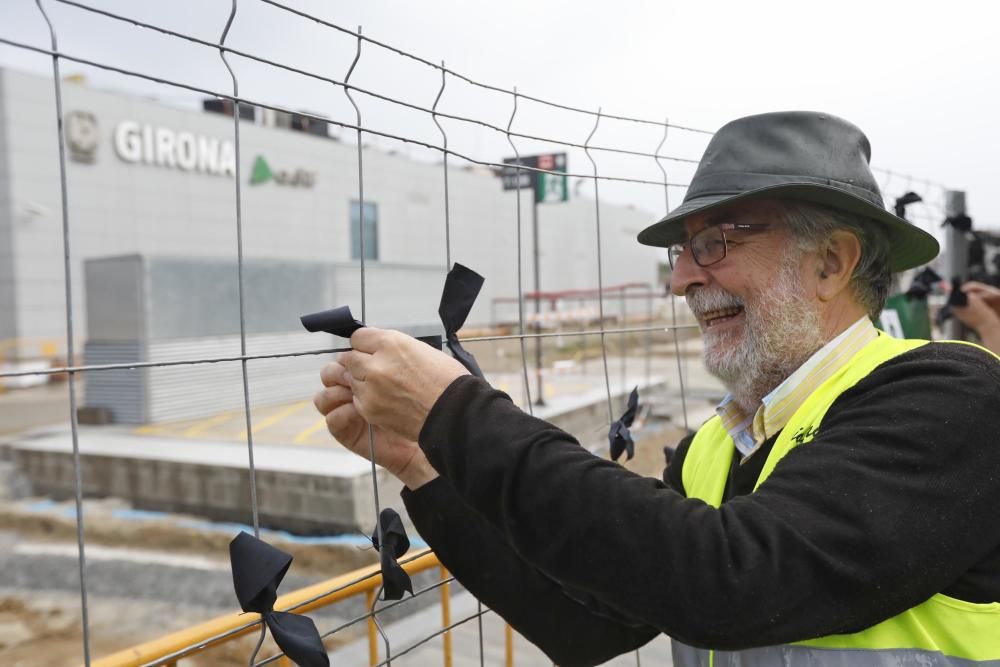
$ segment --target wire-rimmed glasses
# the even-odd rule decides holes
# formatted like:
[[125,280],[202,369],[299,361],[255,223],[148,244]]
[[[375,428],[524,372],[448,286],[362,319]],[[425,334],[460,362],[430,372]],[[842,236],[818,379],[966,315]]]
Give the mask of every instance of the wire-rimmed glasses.
[[727,239],[726,231],[748,232],[759,231],[772,227],[774,223],[721,223],[708,226],[694,234],[686,243],[673,245],[668,248],[668,257],[671,269],[675,268],[678,259],[683,252],[685,248],[690,248],[693,259],[699,267],[707,267],[720,261],[726,257],[729,245],[740,243],[732,239]]

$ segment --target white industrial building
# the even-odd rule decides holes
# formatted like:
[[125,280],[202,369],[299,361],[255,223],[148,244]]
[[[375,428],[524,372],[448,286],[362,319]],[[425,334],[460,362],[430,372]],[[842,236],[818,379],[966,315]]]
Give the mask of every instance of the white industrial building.
[[[86,352],[86,362],[159,361],[239,354],[237,291],[236,160],[232,117],[217,112],[180,109],[152,100],[67,82],[63,86],[74,319],[77,347]],[[242,221],[248,354],[258,354],[330,347],[332,341],[301,333],[297,315],[348,303],[360,318],[357,146],[328,137],[325,126],[300,117],[257,117],[241,121]],[[50,78],[0,69],[0,344],[7,359],[38,356],[41,344],[61,355],[65,340],[62,218],[53,84]],[[376,326],[437,328],[437,306],[446,269],[443,168],[440,163],[424,163],[375,149],[363,151],[366,231],[366,320]],[[464,168],[449,169],[451,258],[483,274],[487,281],[467,325],[488,326],[498,312],[493,300],[517,296],[515,193],[502,191],[499,177],[485,168]],[[239,363],[86,374],[88,405],[106,393],[132,392],[135,406],[124,421],[145,421],[198,414],[197,401],[212,399],[214,408],[240,401]],[[568,202],[539,205],[540,282],[544,292],[597,287],[594,201],[572,197]],[[655,215],[627,207],[601,203],[604,284],[656,283],[660,251],[638,245],[634,237]],[[263,368],[279,369],[285,379],[292,373],[316,370],[315,358],[258,362],[254,401],[287,399],[288,388],[266,379]],[[531,192],[521,194],[524,291],[532,290]]]

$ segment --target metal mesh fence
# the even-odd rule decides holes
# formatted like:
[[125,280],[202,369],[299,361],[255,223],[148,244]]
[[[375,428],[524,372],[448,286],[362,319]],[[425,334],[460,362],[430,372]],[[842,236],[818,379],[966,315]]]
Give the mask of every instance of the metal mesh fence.
[[[340,67],[306,68],[226,44],[233,26],[239,23],[241,5],[235,0],[216,41],[73,0],[35,1],[51,37],[48,45],[31,44],[0,29],[0,44],[51,58],[55,100],[53,131],[58,134],[65,299],[66,363],[51,369],[3,372],[2,377],[67,373],[73,458],[84,663],[91,663],[91,639],[89,630],[83,495],[77,413],[76,375],[111,371],[237,363],[241,368],[249,492],[245,505],[256,534],[260,530],[248,362],[310,356],[319,358],[348,348],[299,349],[277,353],[248,353],[245,307],[243,188],[240,107],[245,106],[291,114],[335,128],[355,141],[360,240],[358,275],[362,322],[369,318],[367,274],[365,209],[366,142],[381,141],[388,145],[415,146],[440,156],[440,196],[443,204],[442,275],[453,263],[451,202],[455,162],[500,170],[506,165],[449,139],[459,127],[464,141],[467,129],[501,139],[518,160],[528,145],[556,146],[583,157],[590,168],[569,172],[517,164],[516,171],[566,176],[593,198],[591,218],[579,221],[579,233],[591,235],[596,259],[592,280],[596,288],[583,297],[596,311],[594,318],[546,332],[525,310],[542,297],[530,297],[522,278],[525,272],[522,249],[530,245],[523,235],[522,188],[517,186],[510,223],[517,251],[514,266],[517,297],[510,300],[515,333],[468,336],[462,342],[515,341],[519,347],[522,406],[531,414],[535,405],[527,344],[549,337],[598,339],[608,422],[615,419],[608,354],[610,336],[646,336],[667,333],[677,361],[677,383],[684,427],[689,426],[679,331],[694,325],[678,323],[678,304],[648,288],[642,297],[650,304],[666,298],[671,320],[668,325],[652,323],[652,317],[634,326],[623,316],[616,326],[606,326],[620,296],[607,291],[601,214],[605,187],[619,187],[626,196],[636,188],[655,193],[662,211],[669,210],[672,196],[682,192],[709,131],[668,122],[608,113],[600,109],[583,109],[479,81],[455,70],[350,29],[274,0],[255,0],[242,3],[266,6],[286,19],[307,22],[354,46],[351,60]],[[239,307],[239,353],[161,361],[97,364],[77,363],[74,304],[80,286],[73,284],[71,233],[75,208],[68,192],[61,64],[92,68],[182,91],[219,99],[232,104],[232,135],[236,153],[233,214]],[[206,86],[59,49],[58,35],[75,30],[72,25],[56,25],[47,12],[56,4],[138,31],[146,31],[216,53],[231,82],[226,88]],[[244,65],[262,67],[331,87],[349,105],[345,113],[315,114],[241,92],[239,68]],[[354,83],[359,67],[369,59],[427,70],[438,82],[424,96],[434,102],[424,105]],[[882,190],[888,199],[913,189],[923,194],[924,204],[910,210],[912,220],[930,230],[943,216],[943,186],[880,168]],[[373,101],[431,121],[440,138],[431,140],[425,131],[384,130],[368,120],[365,105]],[[456,85],[471,89],[510,109],[505,123],[464,112],[446,110],[449,93]],[[476,612],[409,645],[396,647],[380,626],[385,664],[400,658],[445,631],[471,621],[479,622],[480,664],[484,661],[482,647],[482,615],[489,612],[480,605]],[[554,113],[587,129],[577,140],[566,135],[548,136],[525,129],[527,113]],[[637,126],[653,138],[647,149],[601,142],[595,138],[608,124]],[[320,628],[326,637],[398,605],[373,603],[369,612],[335,628]],[[380,509],[377,469],[372,465],[374,525]],[[419,596],[441,588],[448,580],[417,590]],[[678,144],[683,154],[663,153],[668,144]],[[620,350],[622,385],[628,350]],[[256,664],[268,664],[280,658],[276,654]],[[176,654],[162,658],[162,665],[175,661]]]

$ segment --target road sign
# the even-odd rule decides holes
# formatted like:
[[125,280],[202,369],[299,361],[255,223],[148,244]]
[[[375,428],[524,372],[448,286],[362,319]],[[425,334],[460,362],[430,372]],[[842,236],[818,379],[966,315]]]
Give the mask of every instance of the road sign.
[[546,202],[564,202],[568,200],[568,179],[565,175],[541,173],[537,173],[536,188],[535,193],[537,202],[541,203]]
[[[514,158],[503,159],[505,165],[502,170],[501,177],[504,190],[530,189],[535,193],[535,203],[568,201],[568,178],[564,174],[567,168],[567,157],[565,153],[525,156]],[[518,170],[516,165],[537,169],[542,171]],[[564,172],[562,174],[544,172]]]

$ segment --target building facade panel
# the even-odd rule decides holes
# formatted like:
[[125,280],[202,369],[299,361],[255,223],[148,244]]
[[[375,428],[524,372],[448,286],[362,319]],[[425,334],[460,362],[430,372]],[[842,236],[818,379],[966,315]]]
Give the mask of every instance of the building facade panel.
[[[67,140],[74,313],[80,346],[88,322],[83,270],[84,260],[129,255],[198,259],[231,274],[237,258],[233,119],[222,115],[176,108],[151,100],[70,83],[63,84],[65,112],[76,128]],[[249,266],[253,260],[328,266],[322,286],[305,279],[275,278],[275,285],[293,284],[294,296],[286,303],[327,307],[349,302],[360,316],[360,263],[352,259],[350,208],[358,198],[357,147],[351,144],[245,120],[241,122],[241,168],[243,254]],[[6,242],[14,259],[0,279],[10,293],[0,303],[14,304],[0,337],[62,336],[65,328],[61,217],[52,83],[48,78],[7,70],[3,73],[0,127],[0,205],[5,194],[13,210],[29,211],[20,222],[0,206],[0,251]],[[421,162],[368,147],[364,152],[365,200],[377,205],[377,259],[369,259],[367,306],[372,323],[397,326],[432,326],[446,268],[443,173],[441,162]],[[467,323],[477,327],[491,323],[493,298],[517,297],[517,199],[490,170],[451,160],[449,173],[451,258],[484,274],[487,284]],[[546,291],[597,287],[593,201],[573,200],[538,206],[542,289]],[[635,232],[654,217],[648,214],[606,202],[602,207],[604,283],[655,282],[658,251],[637,246]],[[521,192],[522,281],[525,292],[533,289],[531,191]],[[262,274],[246,284],[248,303],[259,304],[269,300],[269,280]],[[177,313],[162,305],[149,321],[166,322]],[[198,280],[187,280],[186,294],[197,300]],[[292,332],[298,323],[286,317],[278,326]],[[232,308],[218,313],[229,322]]]
[[0,70],[0,347],[0,354],[5,354],[7,348],[17,336],[16,321],[16,290],[13,241],[14,209],[10,196],[9,187],[8,147],[7,136],[9,129],[6,119],[8,115],[6,109],[8,96],[5,71]]

